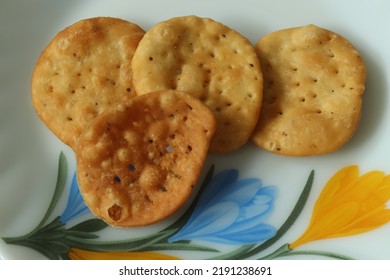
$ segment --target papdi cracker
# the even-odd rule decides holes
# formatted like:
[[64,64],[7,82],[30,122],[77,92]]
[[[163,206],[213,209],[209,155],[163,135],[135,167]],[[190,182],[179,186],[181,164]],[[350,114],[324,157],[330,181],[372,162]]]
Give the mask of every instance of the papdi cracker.
[[137,226],[146,225],[157,222],[172,214],[187,200],[196,183],[204,163],[208,151],[211,138],[216,128],[216,122],[213,112],[204,104],[190,95],[182,92],[168,90],[137,96],[128,102],[114,106],[96,118],[80,137],[76,151],[78,180],[81,192],[87,205],[91,211],[111,225],[118,226]]
[[145,32],[137,25],[121,19],[104,17],[99,17],[79,21],[64,29],[56,35],[42,53],[35,66],[32,78],[32,99],[36,112],[51,131],[70,147],[74,148],[78,138],[84,129],[93,119],[115,103],[122,102],[131,98],[135,95],[131,78],[131,61],[137,45]]
[[259,121],[252,138],[255,144],[264,149],[278,154],[294,156],[319,155],[336,150],[348,141],[356,129],[361,111],[362,95],[365,88],[366,67],[358,51],[346,39],[331,31],[312,25],[302,27],[286,29],[274,32],[261,39],[255,46],[261,62],[264,78],[264,98]]
[[262,75],[259,62],[253,46],[247,39],[232,29],[220,23],[210,19],[193,16],[185,16],[170,19],[159,23],[146,32],[137,49],[132,62],[133,72],[133,82],[137,94],[144,94],[158,90],[173,89],[187,92],[203,102],[213,110],[217,118],[218,126],[210,147],[210,152],[229,152],[237,149],[247,142],[257,122],[262,99]]

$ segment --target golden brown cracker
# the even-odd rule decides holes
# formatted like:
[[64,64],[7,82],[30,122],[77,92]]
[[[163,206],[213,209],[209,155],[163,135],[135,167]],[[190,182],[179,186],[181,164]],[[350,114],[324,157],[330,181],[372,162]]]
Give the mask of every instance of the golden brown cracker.
[[261,39],[255,46],[261,62],[264,79],[263,103],[258,123],[252,138],[255,144],[269,151],[284,155],[299,156],[324,154],[336,150],[349,140],[357,126],[361,110],[362,96],[365,86],[366,68],[361,56],[348,40],[333,32],[311,25],[287,29],[274,32]]
[[216,115],[218,126],[210,147],[210,152],[228,152],[237,149],[247,142],[257,122],[262,98],[262,75],[259,62],[253,46],[250,42],[236,31],[220,23],[210,19],[193,16],[184,16],[170,19],[159,23],[146,32],[135,53],[132,64],[133,70],[133,84],[138,95],[165,89],[174,89],[190,93],[210,107]]
[[121,19],[105,17],[98,17],[79,21],[64,29],[56,35],[42,53],[37,62],[33,72],[32,81],[32,101],[37,113],[46,125],[65,143],[74,148],[77,140],[84,128],[98,115],[104,111],[114,103],[128,99],[135,95],[132,84],[131,75],[131,60],[138,44],[145,32],[137,25]]
[[188,199],[196,182],[205,160],[211,138],[216,128],[216,122],[213,112],[201,102],[188,94],[180,92],[166,90],[136,97],[125,104],[118,104],[96,118],[80,137],[76,151],[78,180],[81,192],[87,205],[91,211],[111,225],[118,226],[138,226],[154,223],[170,215]]

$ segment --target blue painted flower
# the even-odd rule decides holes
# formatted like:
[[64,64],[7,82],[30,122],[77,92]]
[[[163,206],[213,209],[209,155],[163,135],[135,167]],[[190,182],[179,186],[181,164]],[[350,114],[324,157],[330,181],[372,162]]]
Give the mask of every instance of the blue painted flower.
[[74,218],[82,215],[89,212],[89,210],[85,204],[83,199],[80,193],[76,177],[76,173],[75,173],[72,180],[70,191],[66,207],[64,211],[60,217],[60,222],[64,224],[70,220]]
[[203,192],[195,209],[187,223],[182,228],[182,229],[168,240],[170,242],[181,240],[201,240],[231,244],[251,244],[266,240],[272,237],[276,234],[276,230],[270,225],[263,223],[273,210],[276,188],[272,186],[263,186],[261,180],[252,178],[238,180],[238,171],[234,169],[230,169],[217,174]]

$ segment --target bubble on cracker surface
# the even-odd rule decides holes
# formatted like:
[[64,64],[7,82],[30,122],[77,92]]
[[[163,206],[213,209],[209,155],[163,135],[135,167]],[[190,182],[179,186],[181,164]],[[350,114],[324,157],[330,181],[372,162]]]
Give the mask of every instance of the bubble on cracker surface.
[[211,138],[216,128],[216,121],[213,113],[209,108],[193,97],[185,93],[167,90],[136,97],[128,103],[116,106],[99,116],[80,138],[76,153],[80,189],[87,205],[95,214],[103,219],[108,223],[117,226],[131,226],[144,225],[156,222],[168,216],[178,209],[187,199],[195,185],[207,154]]

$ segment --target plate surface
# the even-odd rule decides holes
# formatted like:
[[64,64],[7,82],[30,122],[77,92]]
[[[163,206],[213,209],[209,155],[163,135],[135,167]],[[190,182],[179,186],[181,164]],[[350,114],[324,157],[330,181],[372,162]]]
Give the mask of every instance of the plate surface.
[[[390,218],[387,210],[390,187],[379,178],[390,173],[390,100],[388,96],[390,71],[390,39],[388,35],[390,2],[385,0],[362,1],[248,0],[181,1],[177,0],[93,1],[23,1],[3,0],[0,6],[0,248],[0,259],[89,258],[126,258],[130,259],[167,258],[203,259],[208,258],[258,259],[264,258],[319,259],[325,258],[390,259]],[[334,31],[349,39],[360,52],[366,63],[368,73],[361,120],[358,128],[352,139],[338,151],[327,155],[301,158],[279,156],[263,151],[249,143],[238,151],[227,155],[209,155],[197,188],[187,205],[171,217],[158,224],[140,228],[119,229],[107,227],[93,216],[84,206],[74,181],[75,159],[73,152],[53,135],[38,118],[31,105],[30,91],[31,71],[41,51],[58,31],[80,19],[98,16],[110,16],[122,18],[136,23],[146,30],[158,22],[177,16],[192,14],[212,18],[240,32],[253,43],[270,32],[284,28],[314,24]],[[343,182],[340,186],[329,180],[335,175],[359,171],[355,183]],[[316,223],[310,223],[312,215],[316,215]],[[344,169],[352,165],[357,167]]]

